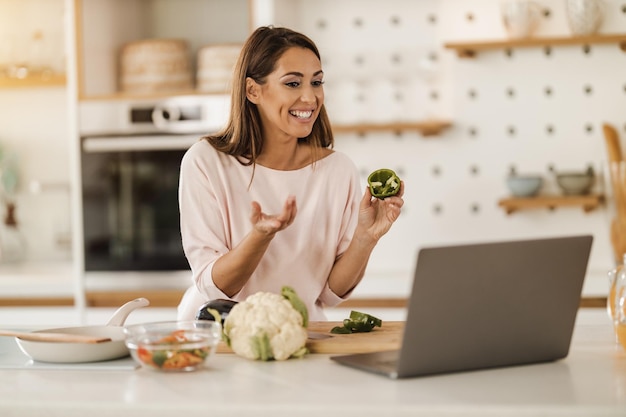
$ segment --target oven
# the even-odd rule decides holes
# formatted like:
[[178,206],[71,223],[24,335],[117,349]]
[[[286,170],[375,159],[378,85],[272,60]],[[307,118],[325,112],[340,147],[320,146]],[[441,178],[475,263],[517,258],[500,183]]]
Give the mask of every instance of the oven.
[[228,96],[177,96],[159,101],[87,102],[80,109],[82,204],[83,229],[83,250],[85,271],[173,271],[189,269],[181,244],[177,191],[181,158],[187,149],[203,135],[218,130],[226,123],[228,112]]

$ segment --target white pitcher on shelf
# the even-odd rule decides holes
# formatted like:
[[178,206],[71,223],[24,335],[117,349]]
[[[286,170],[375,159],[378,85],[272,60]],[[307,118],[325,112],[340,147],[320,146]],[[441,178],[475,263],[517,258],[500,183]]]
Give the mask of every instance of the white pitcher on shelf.
[[523,0],[514,0],[501,3],[501,14],[505,28],[510,38],[526,38],[531,37],[538,26],[542,15],[542,7],[537,3],[533,1]]
[[596,33],[602,23],[603,13],[603,4],[601,0],[566,0],[566,10],[568,22],[572,34],[580,36],[586,36]]

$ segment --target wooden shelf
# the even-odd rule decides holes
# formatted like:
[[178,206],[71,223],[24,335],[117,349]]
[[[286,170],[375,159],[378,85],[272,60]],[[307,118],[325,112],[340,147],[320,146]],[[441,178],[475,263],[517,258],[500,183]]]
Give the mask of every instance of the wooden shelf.
[[169,91],[150,93],[135,93],[115,92],[107,94],[89,95],[79,95],[79,101],[111,101],[134,100],[153,100],[164,99],[179,96],[186,96],[193,95],[197,96],[230,95],[230,92],[214,93],[216,92],[204,92],[196,90],[181,90],[177,91]]
[[544,208],[553,209],[565,206],[581,206],[584,212],[589,212],[595,209],[604,202],[604,196],[599,194],[594,194],[590,195],[570,196],[542,196],[523,198],[514,197],[502,199],[497,204],[504,209],[508,215],[519,210]]
[[22,79],[14,78],[0,77],[0,88],[11,88],[34,87],[45,87],[66,86],[66,78],[65,74],[55,74],[53,75],[43,77],[39,76],[35,76],[27,77]]
[[548,37],[539,38],[509,39],[486,41],[450,42],[444,44],[445,48],[456,50],[458,56],[462,58],[467,58],[474,57],[479,51],[526,47],[568,46],[575,45],[608,44],[613,43],[618,44],[621,49],[626,52],[626,34],[596,34],[598,35],[586,36]]
[[450,127],[452,123],[447,121],[431,120],[427,121],[410,123],[398,123],[376,124],[366,123],[350,125],[333,125],[333,131],[335,134],[346,133],[353,133],[362,134],[374,132],[391,132],[400,133],[404,131],[417,131],[426,137],[439,135],[444,130]]

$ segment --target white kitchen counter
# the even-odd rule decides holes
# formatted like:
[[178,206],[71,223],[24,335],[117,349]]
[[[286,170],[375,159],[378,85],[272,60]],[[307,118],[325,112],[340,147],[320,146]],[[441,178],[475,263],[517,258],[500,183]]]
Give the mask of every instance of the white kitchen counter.
[[220,354],[212,358],[208,369],[193,373],[164,374],[146,370],[46,370],[24,369],[0,371],[0,414],[4,417],[51,416],[76,417],[121,416],[229,416],[253,414],[259,416],[307,416],[332,415],[353,416],[589,416],[626,416],[626,352],[617,346],[605,311],[597,309],[582,309],[579,314],[571,351],[566,359],[552,363],[418,378],[397,381],[347,368],[330,361],[327,355],[309,355],[303,359],[280,362],[255,362],[230,354]]

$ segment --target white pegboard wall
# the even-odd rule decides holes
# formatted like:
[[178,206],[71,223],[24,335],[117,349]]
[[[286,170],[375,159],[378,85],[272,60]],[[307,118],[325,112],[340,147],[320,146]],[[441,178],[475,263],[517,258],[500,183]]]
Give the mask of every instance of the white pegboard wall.
[[412,121],[438,115],[444,112],[439,87],[443,78],[437,36],[437,4],[429,1],[418,1],[386,2],[383,8],[380,1],[323,1],[309,2],[297,0],[275,2],[282,13],[274,24],[294,27],[311,36],[321,49],[326,80],[327,107],[335,123],[351,123],[394,120]]
[[[544,193],[558,193],[552,170],[583,170],[592,165],[600,174],[606,159],[601,123],[613,122],[626,137],[626,54],[613,44],[540,48],[497,49],[479,53],[475,59],[459,59],[454,52],[443,48],[444,42],[506,38],[506,33],[500,18],[500,0],[421,0],[361,1],[356,0],[307,2],[299,0],[274,2],[285,12],[274,24],[293,27],[309,35],[320,46],[326,78],[327,105],[332,123],[385,122],[431,118],[451,119],[453,127],[436,138],[424,138],[414,133],[393,134],[337,135],[336,148],[349,154],[359,166],[364,184],[368,171],[384,166],[400,170],[406,183],[405,208],[396,226],[382,239],[370,261],[370,272],[411,271],[418,247],[440,244],[591,233],[595,238],[589,272],[602,278],[613,265],[608,230],[610,217],[606,207],[587,214],[579,207],[522,211],[508,216],[496,203],[509,194],[504,181],[512,166],[520,173],[538,173],[545,177]],[[540,0],[544,13],[536,36],[569,36],[564,0]],[[617,0],[605,0],[605,17],[601,33],[626,33],[626,4]],[[602,191],[604,185],[600,175],[595,190]]]

